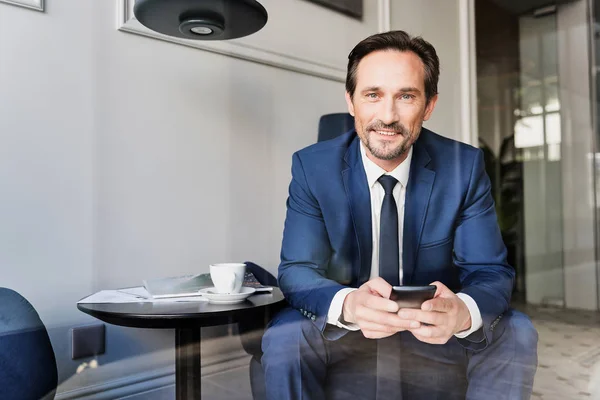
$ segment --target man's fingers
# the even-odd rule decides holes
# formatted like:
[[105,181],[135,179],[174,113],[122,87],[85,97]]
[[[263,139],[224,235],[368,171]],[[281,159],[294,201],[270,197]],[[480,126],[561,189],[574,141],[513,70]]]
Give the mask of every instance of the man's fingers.
[[418,335],[413,333],[414,337],[418,339],[419,341],[430,344],[443,344],[447,343],[449,339],[443,337],[441,338],[429,338]]
[[436,286],[436,293],[435,291],[434,297],[436,297],[440,295],[444,292],[449,290],[444,284],[438,281],[436,281],[429,284],[435,286]]
[[384,325],[402,329],[416,328],[420,326],[420,323],[416,321],[409,321],[401,319],[396,313],[391,313],[383,311],[378,311],[363,307],[357,310],[357,320],[362,329],[361,323],[374,323],[380,325]]
[[398,304],[395,302],[386,298],[371,295],[366,299],[365,306],[372,309],[377,310],[386,311],[384,312],[394,313],[398,312],[399,308]]
[[366,338],[373,339],[379,339],[391,336],[407,329],[396,328],[391,326],[378,324],[369,322],[364,322],[360,324],[361,331]]
[[399,331],[399,328],[396,328],[392,326],[379,324],[374,322],[364,321],[360,323],[360,327],[363,332],[367,331],[374,332],[387,333],[391,334],[395,333]]
[[382,297],[386,299],[389,299],[392,290],[392,286],[386,281],[382,278],[378,277],[369,281],[362,286],[367,288],[374,294]]
[[[446,329],[436,326],[428,326],[422,325],[418,328],[409,330],[418,338],[420,337],[427,339],[438,339],[445,338],[449,335],[446,334]],[[426,342],[431,343],[430,340]]]
[[425,311],[450,312],[453,308],[453,304],[451,299],[440,297],[438,297],[427,301],[423,303],[421,309]]
[[448,317],[445,313],[424,311],[416,309],[402,309],[398,314],[401,319],[407,320],[418,321],[422,323],[439,326],[445,326],[448,321]]

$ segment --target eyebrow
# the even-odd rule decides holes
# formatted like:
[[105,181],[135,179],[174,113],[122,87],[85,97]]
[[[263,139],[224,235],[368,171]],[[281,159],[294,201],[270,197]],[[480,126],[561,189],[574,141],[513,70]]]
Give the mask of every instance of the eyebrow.
[[[403,93],[418,93],[422,92],[417,88],[415,87],[404,87],[398,90],[398,92]],[[363,92],[361,93],[372,92],[376,92],[381,91],[381,88],[377,86],[370,86],[361,91]]]
[[405,93],[409,92],[420,93],[420,90],[418,88],[414,87],[405,87],[400,89],[400,92]]

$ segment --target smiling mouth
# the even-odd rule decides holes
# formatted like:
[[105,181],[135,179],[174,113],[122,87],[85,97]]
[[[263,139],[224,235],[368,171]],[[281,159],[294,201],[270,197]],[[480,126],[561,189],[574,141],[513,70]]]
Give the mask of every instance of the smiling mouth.
[[375,132],[380,135],[390,137],[392,137],[400,134],[398,132],[390,131],[386,131],[376,130],[373,132]]

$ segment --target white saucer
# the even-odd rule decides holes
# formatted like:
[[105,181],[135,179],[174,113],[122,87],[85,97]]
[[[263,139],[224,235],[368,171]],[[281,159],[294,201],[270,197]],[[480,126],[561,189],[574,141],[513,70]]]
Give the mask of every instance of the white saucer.
[[215,287],[210,287],[199,290],[200,294],[208,299],[210,303],[217,304],[235,304],[240,303],[244,301],[256,291],[254,288],[246,287],[242,287],[240,293],[216,293]]

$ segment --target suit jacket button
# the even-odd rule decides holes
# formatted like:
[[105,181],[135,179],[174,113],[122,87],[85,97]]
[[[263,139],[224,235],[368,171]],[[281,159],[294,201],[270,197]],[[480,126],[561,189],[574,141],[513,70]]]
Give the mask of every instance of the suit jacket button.
[[312,315],[311,320],[314,321],[316,320],[316,316],[314,315]]

